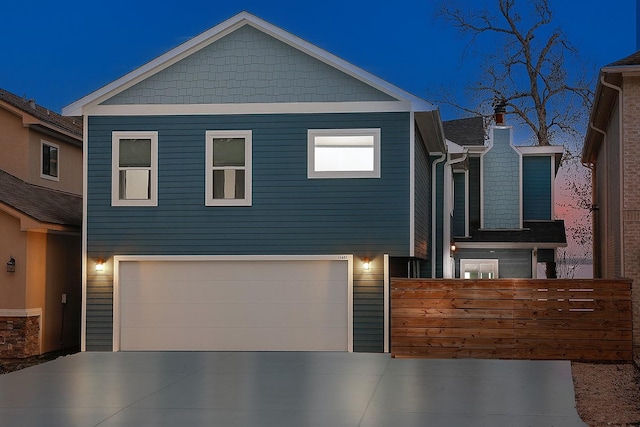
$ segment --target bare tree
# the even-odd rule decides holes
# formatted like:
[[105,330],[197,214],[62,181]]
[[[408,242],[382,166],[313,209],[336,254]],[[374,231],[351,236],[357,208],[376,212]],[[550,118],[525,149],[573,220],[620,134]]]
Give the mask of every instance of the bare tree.
[[[587,70],[584,66],[580,75],[568,75],[566,65],[567,59],[578,59],[576,50],[569,42],[560,28],[551,26],[553,16],[548,0],[495,0],[496,10],[474,10],[460,5],[460,1],[450,0],[443,3],[437,14],[465,35],[470,36],[470,44],[475,52],[482,52],[485,59],[478,76],[478,81],[469,87],[477,102],[476,106],[466,106],[449,97],[436,101],[450,105],[467,112],[488,116],[491,106],[498,102],[504,102],[508,114],[515,116],[517,122],[525,124],[531,131],[534,145],[549,145],[561,138],[564,146],[567,138],[574,140],[583,137],[578,127],[585,123],[593,95],[590,83],[586,78]],[[574,146],[571,154],[576,154]]]
[[[507,115],[513,116],[514,125],[523,125],[530,130],[530,142],[535,145],[562,145],[566,148],[563,167],[566,177],[562,190],[571,201],[572,219],[567,228],[571,248],[560,251],[560,273],[565,276],[573,276],[579,264],[589,257],[590,239],[590,205],[580,206],[590,195],[588,173],[580,165],[579,159],[584,135],[584,125],[587,121],[593,98],[592,83],[586,76],[596,75],[588,67],[581,63],[576,50],[559,27],[553,25],[553,15],[549,0],[494,0],[492,9],[474,9],[477,3],[468,1],[463,5],[460,0],[448,0],[439,7],[438,15],[447,23],[452,24],[462,35],[470,37],[466,55],[480,52],[483,58],[476,82],[467,86],[475,105],[465,105],[449,95],[435,101],[488,118],[496,105],[505,105]],[[555,274],[556,265],[547,265],[550,274]],[[571,65],[571,74],[566,70]]]

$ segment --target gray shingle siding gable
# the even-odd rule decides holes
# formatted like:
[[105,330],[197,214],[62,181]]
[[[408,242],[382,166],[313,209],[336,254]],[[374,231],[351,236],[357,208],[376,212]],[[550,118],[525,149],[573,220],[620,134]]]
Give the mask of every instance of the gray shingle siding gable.
[[[409,256],[409,113],[380,113],[375,114],[328,114],[160,117],[90,117],[88,151],[88,252],[104,256],[110,254],[307,254],[353,253],[359,250],[375,251],[393,256]],[[381,128],[381,179],[307,179],[307,129],[312,128]],[[204,168],[205,131],[218,129],[253,130],[253,205],[249,207],[205,207],[204,202],[205,173]],[[117,130],[151,130],[159,132],[158,207],[111,207],[111,132]]]
[[392,101],[392,97],[293,47],[250,26],[246,25],[220,39],[102,103],[107,105],[146,104],[209,104],[234,103],[329,102]]
[[517,229],[521,227],[520,220],[520,156],[511,145],[511,129],[495,127],[493,131],[493,145],[483,157],[483,170],[484,220],[484,228],[491,229]]

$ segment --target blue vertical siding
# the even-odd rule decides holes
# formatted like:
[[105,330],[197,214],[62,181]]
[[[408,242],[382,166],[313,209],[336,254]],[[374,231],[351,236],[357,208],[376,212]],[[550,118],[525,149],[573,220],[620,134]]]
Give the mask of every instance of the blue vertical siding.
[[465,236],[466,222],[466,192],[465,173],[454,173],[454,210],[452,224],[452,236]]
[[523,159],[523,212],[524,220],[551,220],[553,207],[552,204],[552,162],[550,156],[525,156]]
[[480,226],[480,196],[481,188],[480,157],[469,157],[469,219],[470,225]]
[[415,204],[415,257],[425,259],[428,257],[428,246],[431,223],[431,195],[432,191],[431,184],[431,165],[429,161],[429,155],[421,136],[416,128],[415,155],[415,188],[414,192]]

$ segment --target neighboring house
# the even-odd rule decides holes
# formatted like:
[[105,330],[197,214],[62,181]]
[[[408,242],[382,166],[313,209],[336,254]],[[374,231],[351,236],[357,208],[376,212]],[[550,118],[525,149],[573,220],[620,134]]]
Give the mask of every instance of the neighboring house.
[[[633,278],[634,325],[640,323],[640,293],[637,289],[640,278],[640,184],[640,165],[638,153],[640,146],[640,51],[601,68],[582,153],[582,162],[591,169],[593,190],[593,277],[610,279],[617,278]],[[640,353],[640,329],[634,327],[634,354],[637,358]]]
[[557,248],[566,246],[564,221],[554,219],[554,182],[563,152],[562,146],[515,146],[513,140],[513,127],[505,124],[503,112],[497,112],[485,140],[484,118],[476,117],[443,122],[449,152],[435,160],[433,169],[435,185],[433,209],[438,213],[433,224],[434,248],[430,253],[433,259],[431,277],[484,278],[537,278],[538,263],[555,263]]
[[244,11],[65,108],[63,114],[86,119],[84,250],[82,348],[86,350],[320,350],[388,351],[388,279],[391,274],[414,275],[429,262],[427,250],[431,228],[431,157],[446,150],[439,112],[430,104]]
[[81,296],[82,150],[82,119],[62,116],[25,99],[0,89],[0,217],[0,357],[25,357],[53,351],[79,348]]

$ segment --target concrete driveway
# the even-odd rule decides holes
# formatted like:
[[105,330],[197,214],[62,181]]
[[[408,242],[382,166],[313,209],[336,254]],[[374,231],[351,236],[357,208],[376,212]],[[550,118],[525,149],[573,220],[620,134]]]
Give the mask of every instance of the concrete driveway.
[[517,361],[464,359],[452,360],[394,359],[385,354],[339,353],[184,352],[136,352],[102,353],[86,352],[65,357],[20,371],[0,376],[0,423],[3,427],[140,426],[301,426],[353,427],[458,426],[537,426],[544,427],[585,426],[576,413],[570,361]]

